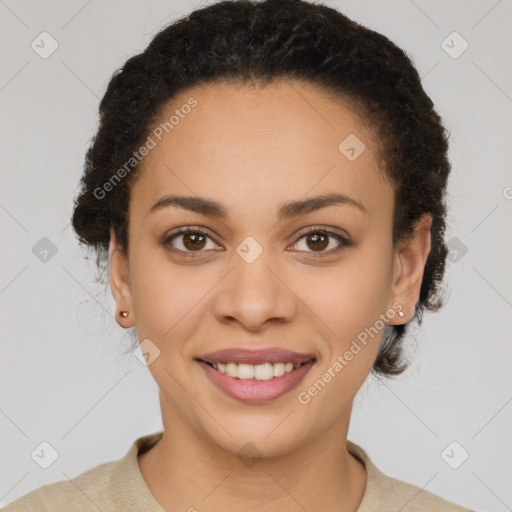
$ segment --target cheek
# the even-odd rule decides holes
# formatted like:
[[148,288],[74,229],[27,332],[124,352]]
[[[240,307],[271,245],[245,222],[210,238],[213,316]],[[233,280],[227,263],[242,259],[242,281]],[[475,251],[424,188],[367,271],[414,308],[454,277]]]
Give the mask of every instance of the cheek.
[[317,333],[322,333],[322,339],[318,345],[324,350],[315,370],[304,381],[300,387],[297,397],[302,412],[310,417],[318,418],[316,428],[320,431],[345,412],[368,376],[376,359],[386,323],[381,318],[387,311],[385,279],[379,284],[379,272],[353,273],[348,271],[338,273],[339,283],[324,283],[323,293],[319,293],[319,288],[305,296],[304,302],[312,309],[319,320]]
[[392,252],[381,251],[377,249],[377,243],[353,254],[353,258],[347,259],[347,263],[329,272],[317,272],[314,278],[306,281],[315,283],[314,287],[304,283],[294,289],[312,312],[317,325],[316,333],[322,333],[324,352],[319,373],[328,372],[337,375],[335,379],[326,375],[325,379],[333,381],[332,389],[339,387],[338,391],[344,394],[355,393],[370,371],[377,355],[386,324],[384,320],[388,311],[392,278],[389,272]]
[[[351,282],[347,278],[343,285],[337,286],[333,284],[328,292],[320,296],[316,293],[308,295],[304,301],[315,314],[318,320],[318,328],[315,332],[322,333],[322,343],[317,345],[323,349],[322,357],[315,378],[327,371],[330,375],[325,376],[326,380],[335,382],[332,388],[338,388],[343,395],[349,396],[353,395],[362,383],[370,370],[377,355],[385,323],[380,319],[379,315],[384,314],[386,310],[382,300],[378,300],[375,295],[367,295],[361,287],[360,281]],[[337,378],[331,378],[334,373]]]
[[327,331],[333,337],[346,340],[357,334],[361,330],[374,324],[380,314],[384,314],[388,308],[391,280],[388,269],[388,264],[384,262],[376,255],[370,256],[360,252],[348,263],[330,270],[324,269],[313,276],[295,285],[294,290],[315,315],[324,325],[323,331]]
[[173,339],[175,343],[182,339],[190,329],[192,325],[198,325],[201,299],[206,296],[215,282],[201,272],[201,279],[197,279],[198,273],[193,266],[186,268],[170,264],[165,258],[158,258],[154,255],[141,253],[140,256],[133,256],[131,264],[131,280],[132,298],[138,336],[141,340],[147,338],[154,340],[162,349],[169,345],[169,340]]

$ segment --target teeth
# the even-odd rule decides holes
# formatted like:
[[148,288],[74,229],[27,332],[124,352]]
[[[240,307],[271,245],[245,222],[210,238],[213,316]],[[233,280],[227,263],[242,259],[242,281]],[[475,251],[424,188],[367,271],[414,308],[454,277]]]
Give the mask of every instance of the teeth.
[[256,369],[253,365],[247,364],[238,364],[237,366],[236,373],[236,377],[240,378],[241,379],[252,379],[256,374]]
[[283,363],[276,363],[274,364],[273,365],[273,376],[275,377],[279,377],[285,374],[285,364]]
[[290,362],[284,363],[275,363],[273,364],[268,362],[256,365],[247,364],[227,363],[228,364],[220,363],[216,364],[212,363],[214,368],[218,370],[221,373],[244,380],[248,379],[265,380],[270,380],[275,377],[279,377],[301,366],[300,362],[296,364]]

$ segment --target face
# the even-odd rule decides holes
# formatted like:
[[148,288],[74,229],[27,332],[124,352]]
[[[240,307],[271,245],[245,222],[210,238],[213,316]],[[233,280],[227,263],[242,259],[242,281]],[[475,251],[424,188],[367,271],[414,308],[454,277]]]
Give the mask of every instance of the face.
[[[129,214],[129,252],[123,255],[112,232],[110,256],[112,289],[119,309],[131,312],[123,327],[135,326],[139,338],[153,354],[149,369],[159,386],[164,423],[174,421],[206,443],[235,453],[250,440],[262,453],[279,455],[334,432],[347,431],[353,398],[371,370],[379,348],[385,324],[405,323],[414,311],[430,239],[428,225],[405,244],[392,246],[393,190],[378,165],[373,145],[358,118],[343,104],[309,84],[275,83],[264,88],[218,84],[192,88],[174,98],[160,121],[173,123],[150,134],[155,144],[143,161],[140,174],[131,191]],[[312,358],[300,367],[270,380],[246,380],[226,375],[199,359],[222,349],[270,350],[261,357],[291,358],[290,354],[276,353],[277,348]],[[197,201],[171,201],[168,196],[189,196]],[[310,201],[319,195],[332,201]],[[225,357],[236,362],[240,352]],[[406,316],[399,318],[396,310],[403,310]]]

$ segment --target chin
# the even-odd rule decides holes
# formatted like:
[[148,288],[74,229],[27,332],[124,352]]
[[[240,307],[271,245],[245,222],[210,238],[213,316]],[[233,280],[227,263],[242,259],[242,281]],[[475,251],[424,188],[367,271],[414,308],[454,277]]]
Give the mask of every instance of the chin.
[[245,463],[244,459],[273,458],[287,455],[299,449],[306,441],[305,428],[301,428],[298,423],[283,418],[287,416],[282,414],[277,418],[263,418],[260,411],[259,421],[253,417],[239,418],[235,421],[225,422],[218,418],[222,425],[231,425],[226,428],[229,434],[215,423],[215,426],[211,425],[205,430],[206,441],[214,444],[224,451],[235,456]]

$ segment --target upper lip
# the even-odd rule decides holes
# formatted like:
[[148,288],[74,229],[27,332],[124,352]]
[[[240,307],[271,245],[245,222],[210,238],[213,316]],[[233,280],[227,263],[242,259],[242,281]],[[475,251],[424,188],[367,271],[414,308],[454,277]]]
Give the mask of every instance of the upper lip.
[[312,354],[299,353],[277,348],[271,348],[255,350],[247,349],[238,349],[237,348],[220,350],[202,355],[196,358],[209,363],[219,364],[220,363],[226,364],[230,362],[240,364],[249,364],[256,365],[266,363],[285,363],[302,364],[315,359]]

